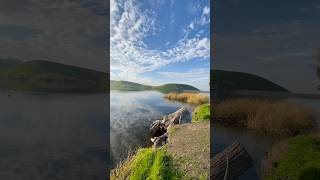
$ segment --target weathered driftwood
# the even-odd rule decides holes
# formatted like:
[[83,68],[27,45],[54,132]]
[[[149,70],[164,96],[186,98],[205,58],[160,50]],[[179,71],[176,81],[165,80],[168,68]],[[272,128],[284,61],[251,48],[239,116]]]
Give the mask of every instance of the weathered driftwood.
[[184,106],[175,112],[168,115],[165,115],[162,120],[157,120],[153,122],[150,126],[149,131],[150,129],[150,134],[152,138],[155,137],[161,136],[162,134],[166,133],[169,126],[173,124],[181,124],[179,123],[189,116],[189,112]]
[[231,180],[236,178],[246,171],[246,170],[252,166],[252,159],[248,152],[246,150],[244,146],[237,142],[235,142],[229,146],[224,150],[220,153],[216,155],[211,159],[210,168],[210,179],[213,180]]
[[164,122],[163,124],[161,120],[157,120],[155,121],[151,124],[149,129],[150,131],[151,138],[157,137],[162,135],[163,134],[167,132],[167,127],[166,129]]
[[158,147],[162,145],[167,142],[168,137],[167,130],[169,127],[170,126],[175,124],[179,124],[184,120],[189,117],[189,112],[184,106],[175,112],[168,115],[165,115],[162,120],[157,120],[153,122],[150,126],[149,131],[150,129],[151,140],[153,141],[154,145],[154,147]]
[[153,140],[153,148],[157,148],[164,145],[166,142],[167,144],[168,134],[167,132],[162,135],[158,137],[155,137]]

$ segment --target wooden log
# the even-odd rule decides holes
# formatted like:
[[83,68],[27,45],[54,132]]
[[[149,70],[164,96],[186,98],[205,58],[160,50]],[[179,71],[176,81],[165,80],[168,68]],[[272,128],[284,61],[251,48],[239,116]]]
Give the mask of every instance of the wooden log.
[[157,120],[155,121],[151,124],[149,129],[151,137],[152,138],[160,136],[168,131],[167,130],[167,129],[164,123],[160,120]]
[[175,124],[180,124],[182,120],[183,120],[189,116],[189,112],[184,106],[175,112],[168,115],[164,116],[162,120],[157,120],[153,122],[150,126],[149,130],[150,132],[151,138],[160,136],[165,133],[166,133],[169,126]]
[[251,167],[253,163],[251,157],[244,146],[237,142],[235,142],[229,146],[224,150],[220,153],[216,155],[211,159],[210,168],[210,179],[213,180],[231,180],[236,178],[242,174],[249,168]]
[[163,120],[166,125],[167,128],[169,125],[176,124],[180,124],[182,120],[183,120],[189,116],[189,111],[185,108],[187,107],[182,106],[180,109],[175,112],[170,114],[166,116],[164,116]]
[[161,146],[162,146],[167,143],[168,135],[167,131],[166,133],[165,133],[162,135],[158,137],[155,137],[153,141],[154,142],[153,147],[153,148],[157,148]]

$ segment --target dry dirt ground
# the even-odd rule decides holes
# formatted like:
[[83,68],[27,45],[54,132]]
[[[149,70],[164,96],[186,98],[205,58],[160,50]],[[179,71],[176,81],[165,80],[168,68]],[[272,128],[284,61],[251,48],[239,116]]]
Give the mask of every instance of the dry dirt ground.
[[183,179],[208,179],[209,174],[210,162],[210,122],[200,122],[198,123],[191,123],[179,125],[174,126],[169,129],[169,137],[168,152],[173,156],[173,160],[174,164],[179,170],[185,174]]

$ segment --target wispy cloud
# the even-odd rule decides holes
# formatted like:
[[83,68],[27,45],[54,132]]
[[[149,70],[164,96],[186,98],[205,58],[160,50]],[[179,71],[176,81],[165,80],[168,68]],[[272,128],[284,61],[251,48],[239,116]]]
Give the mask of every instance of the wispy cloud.
[[[135,76],[139,78],[141,73],[152,71],[161,68],[170,64],[189,61],[196,59],[209,58],[210,42],[209,38],[196,36],[182,38],[175,43],[172,42],[171,49],[161,50],[148,48],[148,46],[143,39],[156,33],[156,25],[155,12],[153,11],[142,9],[138,1],[132,0],[111,0],[110,7],[110,44],[111,70],[118,71],[110,78],[127,78]],[[200,19],[202,16],[206,16],[205,22],[207,22],[208,9],[204,9]]]
[[189,27],[187,27],[183,30],[187,37],[189,34],[189,33],[195,30],[200,30],[198,29],[202,27],[203,26],[208,25],[210,22],[210,10],[209,6],[205,6],[202,11],[202,12],[201,16],[196,18],[192,20],[188,26]]
[[165,71],[157,72],[160,74],[168,78],[173,78],[173,77],[177,79],[183,80],[184,79],[192,79],[196,80],[203,79],[209,79],[210,70],[207,68],[198,68],[194,69],[184,72]]
[[157,72],[161,75],[169,79],[173,79],[173,78],[178,82],[187,82],[194,85],[203,90],[208,90],[209,79],[210,75],[210,69],[206,68],[196,68],[191,70],[183,72],[165,71]]

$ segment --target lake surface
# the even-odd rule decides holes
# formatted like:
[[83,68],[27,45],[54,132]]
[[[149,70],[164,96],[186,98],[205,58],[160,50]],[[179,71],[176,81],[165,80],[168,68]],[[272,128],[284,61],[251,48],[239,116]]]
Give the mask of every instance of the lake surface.
[[[272,145],[278,141],[279,141],[279,138],[260,134],[255,131],[250,131],[234,127],[226,126],[219,124],[215,124],[211,130],[212,131],[211,142],[212,156],[220,152],[235,141],[237,141],[244,145],[253,159],[253,167],[247,170],[243,175],[238,178],[238,180],[249,180],[247,179],[253,180],[260,179],[259,176],[262,161],[266,156]],[[317,122],[316,126],[320,127],[320,100],[305,99],[299,98],[292,98],[287,100],[304,105],[313,109],[318,115]]]
[[109,128],[108,123],[107,105],[108,101],[108,94],[54,94],[40,93],[10,92],[10,97],[8,97],[8,91],[0,91],[0,179],[44,180],[42,179],[54,180],[62,179],[79,180],[105,179],[107,163],[107,144],[109,144],[108,132]]
[[[180,102],[169,101],[162,97],[165,95],[156,91],[133,91],[129,92],[111,91],[110,96],[110,122],[111,130],[110,134],[111,152],[111,158],[113,167],[122,159],[127,158],[128,152],[133,151],[139,147],[147,147],[151,145],[149,133],[149,127],[152,122],[158,119],[162,119],[163,115],[174,112],[184,105],[191,113],[194,107]],[[186,122],[190,122],[191,116],[190,119],[186,120]]]

